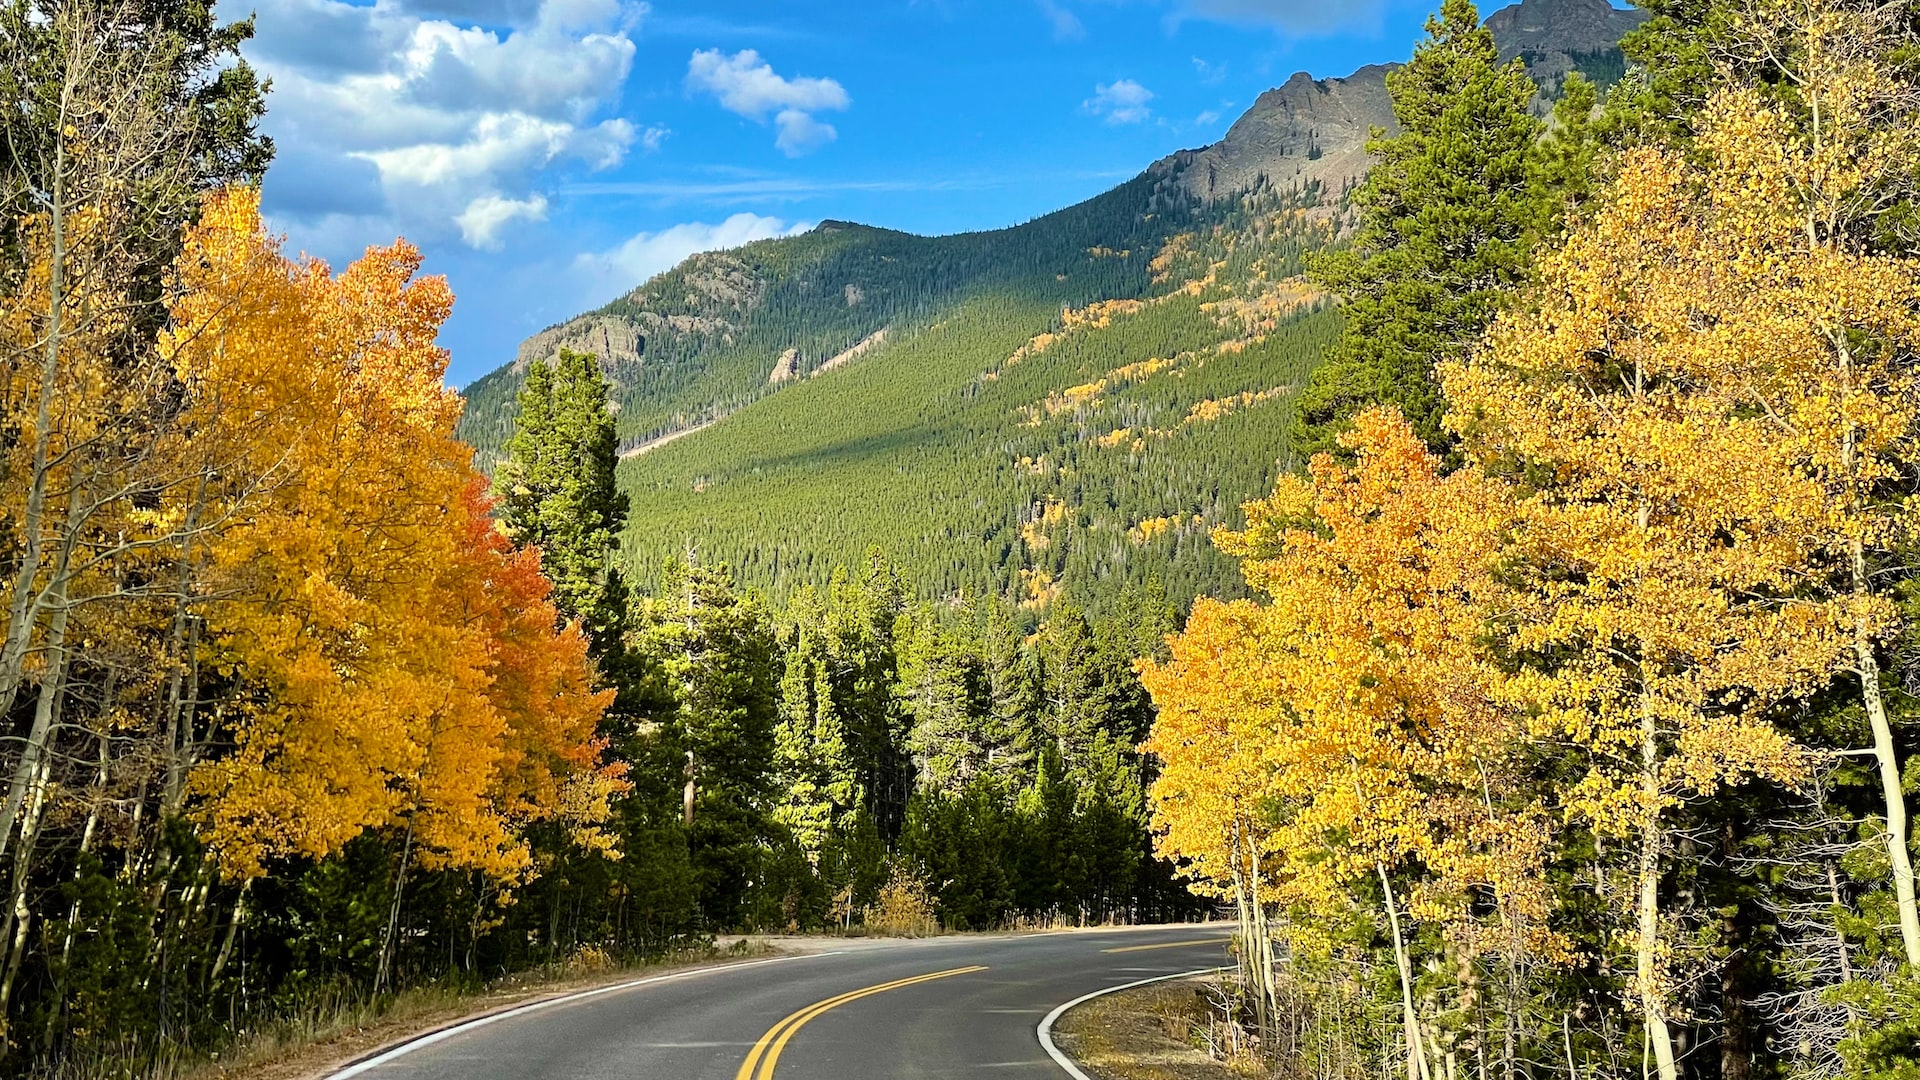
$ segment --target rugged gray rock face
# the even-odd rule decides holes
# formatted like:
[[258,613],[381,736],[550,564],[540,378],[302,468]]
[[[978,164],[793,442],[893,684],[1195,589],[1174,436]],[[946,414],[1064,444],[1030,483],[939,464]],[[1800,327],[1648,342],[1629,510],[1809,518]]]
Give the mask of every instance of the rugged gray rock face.
[[[1281,189],[1318,184],[1323,194],[1336,195],[1363,176],[1372,162],[1363,148],[1374,126],[1391,133],[1397,129],[1384,79],[1398,64],[1365,66],[1346,78],[1313,79],[1307,72],[1296,73],[1282,86],[1262,94],[1219,142],[1198,150],[1180,151],[1156,164],[1155,169],[1177,176],[1188,191],[1206,198],[1228,197],[1262,180]],[[1530,76],[1549,93],[1556,92],[1568,73],[1578,69],[1601,73],[1622,63],[1617,42],[1647,17],[1644,11],[1615,9],[1605,0],[1524,0],[1493,13],[1486,21],[1504,58],[1522,57]]]
[[625,320],[601,315],[585,315],[540,332],[522,342],[513,364],[515,372],[524,372],[533,361],[551,359],[563,348],[579,352],[591,352],[610,364],[638,361],[642,351],[643,337],[638,326]]
[[1646,20],[1647,12],[1637,9],[1616,9],[1604,0],[1522,0],[1522,2],[1499,10],[1488,16],[1484,24],[1492,31],[1504,57],[1527,56],[1531,74],[1537,61],[1558,54],[1564,57],[1601,52],[1616,48],[1619,40]]
[[520,373],[533,361],[550,359],[563,348],[596,354],[610,371],[622,364],[639,362],[648,336],[663,333],[723,336],[735,329],[728,316],[759,305],[766,287],[740,259],[724,251],[692,255],[671,272],[675,276],[654,278],[654,282],[677,287],[673,296],[661,296],[684,310],[666,314],[651,309],[644,285],[629,295],[638,309],[622,315],[588,313],[542,331],[523,341],[511,366]]
[[1315,80],[1306,71],[1295,74],[1283,86],[1264,92],[1219,141],[1202,149],[1179,152],[1155,164],[1154,169],[1176,174],[1191,193],[1210,199],[1229,197],[1252,187],[1263,179],[1275,187],[1303,189],[1317,183],[1325,194],[1337,194],[1367,171],[1371,163],[1365,149],[1372,127],[1395,128],[1385,77],[1394,65],[1370,65],[1345,78]]

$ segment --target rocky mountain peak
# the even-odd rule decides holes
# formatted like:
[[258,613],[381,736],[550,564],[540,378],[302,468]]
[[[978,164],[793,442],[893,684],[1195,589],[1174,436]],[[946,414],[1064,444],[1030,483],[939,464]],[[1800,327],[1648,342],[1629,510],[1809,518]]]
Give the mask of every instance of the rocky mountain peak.
[[[1263,180],[1279,188],[1317,186],[1334,195],[1363,176],[1372,163],[1364,148],[1372,128],[1397,129],[1384,79],[1399,64],[1373,64],[1346,77],[1317,79],[1303,70],[1264,94],[1236,121],[1220,141],[1203,148],[1178,152],[1153,166],[1156,173],[1173,177],[1192,194],[1211,199],[1231,196]],[[1646,19],[1645,11],[1616,9],[1606,0],[1524,0],[1491,14],[1485,22],[1505,58],[1522,57],[1531,77],[1552,95],[1571,71],[1582,70],[1601,83],[1625,64],[1618,50],[1619,39]]]
[[1534,58],[1556,53],[1578,56],[1616,49],[1620,39],[1647,19],[1645,10],[1615,8],[1606,0],[1523,0],[1490,14],[1484,24],[1492,31],[1503,57],[1527,56],[1531,67]]

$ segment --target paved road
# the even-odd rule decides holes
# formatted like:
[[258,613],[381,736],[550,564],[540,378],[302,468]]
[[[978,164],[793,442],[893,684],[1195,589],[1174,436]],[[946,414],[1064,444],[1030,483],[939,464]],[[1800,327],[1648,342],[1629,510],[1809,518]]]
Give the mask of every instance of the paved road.
[[1054,1006],[1103,987],[1225,963],[1226,928],[1220,924],[899,942],[849,942],[835,952],[741,964],[569,998],[466,1027],[334,1075],[341,1080],[653,1080],[898,1080],[974,1076],[1027,1080],[1060,1080],[1065,1075],[1040,1047],[1035,1027]]

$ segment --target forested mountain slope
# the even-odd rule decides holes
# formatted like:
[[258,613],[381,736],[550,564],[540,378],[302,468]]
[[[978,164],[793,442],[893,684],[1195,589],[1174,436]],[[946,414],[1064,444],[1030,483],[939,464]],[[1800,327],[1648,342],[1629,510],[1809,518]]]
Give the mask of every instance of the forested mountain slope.
[[800,236],[761,241],[733,250],[695,255],[613,303],[528,339],[514,362],[469,386],[465,436],[489,459],[510,431],[513,400],[527,363],[567,347],[600,355],[615,386],[623,450],[715,418],[829,367],[845,364],[847,353],[930,325],[969,301],[990,295],[1031,301],[1051,310],[1140,293],[1148,286],[1144,262],[1165,237],[1192,223],[1196,200],[1177,184],[1150,173],[1080,204],[1014,228],[927,238],[831,220]]
[[1009,294],[974,298],[937,323],[892,338],[863,361],[768,398],[701,433],[622,462],[622,485],[633,501],[623,549],[638,567],[652,566],[687,549],[781,595],[802,582],[819,582],[868,545],[880,545],[930,596],[1015,595],[1031,607],[1045,606],[1067,582],[1116,584],[1159,576],[1177,599],[1232,578],[1205,532],[1284,468],[1288,402],[1337,328],[1338,315],[1298,278],[1303,256],[1328,236],[1329,215],[1274,195],[1237,204],[1232,218],[1206,233],[1179,233],[1153,261],[1136,255],[1153,288],[1146,300],[1113,300],[1061,311],[1043,299]]
[[[1368,130],[1394,127],[1384,65],[1369,65],[1344,80],[1301,75],[1264,94],[1216,145],[1169,155],[1132,180],[1083,203],[1008,229],[930,238],[831,220],[805,234],[692,257],[612,303],[529,338],[514,361],[470,386],[462,433],[490,464],[509,431],[526,364],[568,347],[599,355],[611,382],[623,454],[622,483],[635,499],[623,546],[642,582],[663,557],[692,549],[779,595],[875,543],[904,564],[930,595],[1000,592],[1039,606],[1061,588],[1162,576],[1175,599],[1236,589],[1235,576],[1204,536],[1285,469],[1289,403],[1337,328],[1338,315],[1298,278],[1307,252],[1340,236],[1342,196],[1366,171]],[[1642,17],[1596,0],[1527,0],[1487,19],[1505,56],[1521,56],[1549,95],[1576,69],[1605,82],[1623,65],[1615,42]]]

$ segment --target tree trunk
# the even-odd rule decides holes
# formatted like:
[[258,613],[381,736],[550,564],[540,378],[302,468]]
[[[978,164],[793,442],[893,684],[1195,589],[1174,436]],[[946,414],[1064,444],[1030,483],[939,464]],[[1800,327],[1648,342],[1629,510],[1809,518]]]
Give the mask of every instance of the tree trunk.
[[413,818],[410,814],[403,847],[402,857],[396,877],[393,900],[379,955],[373,992],[377,995],[388,986],[404,892],[409,866],[414,830]]
[[[1916,902],[1915,878],[1909,839],[1909,824],[1897,751],[1880,686],[1880,669],[1874,646],[1863,623],[1856,620],[1854,642],[1863,702],[1873,736],[1873,749],[1886,807],[1886,846],[1889,855],[1905,961],[1909,966],[1920,967],[1920,906]],[[1852,540],[1853,571],[1856,595],[1866,596],[1865,552],[1859,539]]]
[[1248,830],[1245,834],[1247,840],[1251,909],[1253,920],[1254,957],[1259,969],[1261,1029],[1263,1047],[1271,1047],[1273,1036],[1278,1028],[1277,991],[1275,981],[1271,934],[1264,903],[1260,895],[1259,847]]
[[[0,978],[0,1028],[6,1028],[15,986],[25,955],[34,917],[27,901],[32,864],[50,790],[51,761],[43,757],[32,778],[31,791],[20,820],[20,836],[14,854],[4,929],[0,929],[0,939],[11,942]],[[64,671],[63,664],[59,670],[49,671],[42,682],[36,712],[50,717],[49,725],[58,721]],[[13,1040],[0,1040],[0,1046],[10,1046]]]
[[[1891,865],[1904,957],[1909,967],[1920,967],[1920,905],[1916,901],[1907,809],[1902,786],[1900,764],[1880,685],[1881,668],[1867,624],[1855,615],[1853,641],[1863,704],[1874,739],[1873,748],[1886,807],[1887,829],[1886,843]],[[1859,470],[1857,432],[1850,422],[1842,433],[1842,473],[1846,480],[1849,516],[1859,520],[1864,513],[1862,493],[1855,477]],[[1872,595],[1864,543],[1856,529],[1848,541],[1850,587],[1853,598],[1862,602]],[[1831,339],[1849,397],[1854,392],[1851,349],[1845,337],[1835,334]],[[1816,235],[1810,222],[1809,235]]]
[[248,897],[252,880],[250,877],[242,886],[234,906],[229,924],[221,946],[209,972],[208,987],[210,992],[213,984],[217,983],[231,956],[238,932],[246,916]]
[[[47,319],[36,406],[31,469],[26,500],[19,527],[23,549],[10,603],[8,632],[0,649],[0,717],[10,711],[24,680],[26,659],[42,596],[37,584],[44,554],[46,504],[54,426],[52,400],[57,390],[65,330],[66,282],[66,160],[64,139],[55,139],[52,175],[47,205],[49,220],[48,291]],[[74,106],[72,77],[69,72],[56,120],[62,129]],[[8,831],[17,804],[10,801]],[[4,851],[5,835],[0,833],[0,852]]]
[[683,824],[689,826],[693,823],[696,791],[696,762],[694,752],[689,749],[686,753],[686,762],[683,770],[685,779],[683,794]]
[[1383,897],[1398,974],[1402,1005],[1402,1020],[1408,1060],[1407,1067],[1409,1080],[1433,1080],[1432,1071],[1425,1055],[1418,1015],[1413,996],[1411,961],[1406,949],[1394,894],[1384,864],[1376,862],[1376,868],[1383,891]]
[[1268,1024],[1267,1003],[1270,997],[1264,984],[1266,970],[1260,959],[1260,944],[1255,912],[1260,902],[1257,893],[1257,880],[1252,878],[1250,869],[1243,864],[1243,828],[1237,819],[1229,828],[1233,855],[1234,894],[1241,931],[1244,973],[1254,997],[1257,1028],[1264,1032]]
[[1643,770],[1643,794],[1649,805],[1641,839],[1638,872],[1638,922],[1636,938],[1636,974],[1647,1039],[1653,1051],[1660,1080],[1677,1080],[1677,1066],[1671,1034],[1666,1021],[1664,996],[1657,967],[1659,932],[1659,890],[1663,841],[1659,810],[1660,796],[1657,737],[1651,709],[1641,708],[1641,762]]
[[[22,810],[41,772],[53,738],[54,705],[66,667],[66,635],[71,609],[66,597],[66,582],[70,557],[69,544],[56,560],[53,579],[48,588],[50,604],[53,610],[44,644],[45,666],[42,678],[42,688],[28,737],[12,773],[4,806],[0,806],[0,857],[7,853]],[[53,693],[46,692],[51,685]]]

